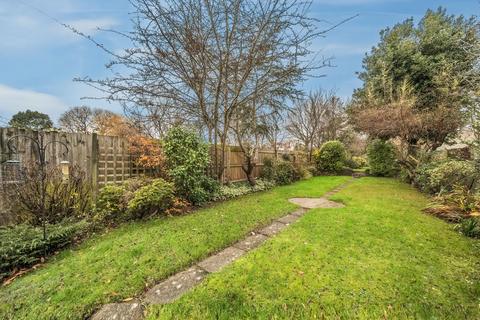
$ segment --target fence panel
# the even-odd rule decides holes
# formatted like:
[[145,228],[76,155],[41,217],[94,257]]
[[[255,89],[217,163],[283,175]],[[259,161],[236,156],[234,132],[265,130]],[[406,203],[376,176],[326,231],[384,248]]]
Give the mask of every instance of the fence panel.
[[[129,178],[152,174],[154,170],[140,167],[135,164],[134,158],[130,152],[130,146],[127,139],[113,136],[100,136],[96,134],[68,133],[51,131],[52,132],[38,132],[30,130],[11,128],[0,128],[0,184],[4,185],[13,179],[11,164],[6,160],[15,160],[19,168],[33,161],[38,161],[38,153],[32,140],[44,139],[43,145],[47,145],[46,156],[46,162],[58,164],[66,159],[70,164],[78,166],[84,172],[89,182],[96,188],[100,187],[108,183],[120,183]],[[228,181],[246,181],[246,176],[242,168],[244,157],[237,147],[231,147],[226,149],[225,158],[225,176]],[[260,175],[264,160],[275,156],[274,152],[267,150],[259,150],[256,156],[256,166],[254,170],[255,178]],[[3,196],[0,193],[0,225],[5,224],[5,214],[7,205]],[[6,144],[9,139],[13,139],[12,144],[16,149],[13,154]],[[68,154],[63,145],[53,142],[60,141],[68,146]],[[296,154],[290,154],[297,163],[300,159]]]

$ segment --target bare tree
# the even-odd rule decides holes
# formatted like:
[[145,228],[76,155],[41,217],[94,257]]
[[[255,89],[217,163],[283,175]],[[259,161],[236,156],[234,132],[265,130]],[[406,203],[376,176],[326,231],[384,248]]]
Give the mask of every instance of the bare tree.
[[[316,37],[324,33],[315,28],[316,20],[308,17],[310,3],[296,0],[131,0],[135,10],[133,21],[134,29],[130,34],[122,34],[132,41],[132,48],[120,55],[106,49],[115,59],[107,66],[114,71],[112,78],[100,80],[85,78],[80,80],[107,93],[106,99],[120,101],[128,112],[134,110],[137,116],[156,115],[171,114],[173,109],[180,118],[176,120],[199,124],[206,132],[209,140],[220,154],[215,156],[215,167],[219,168],[218,177],[223,178],[224,161],[223,157],[233,120],[246,113],[241,109],[261,103],[259,97],[268,97],[272,99],[281,99],[298,95],[299,91],[296,86],[311,71],[320,66],[312,62],[308,45]],[[121,65],[122,72],[115,72],[116,65]]]
[[320,146],[326,141],[338,139],[347,125],[344,104],[341,99],[336,96],[332,91],[326,91],[319,90],[311,92],[307,98],[295,104],[289,112],[287,130],[291,136],[302,142],[308,155],[309,162],[311,161],[313,149]]
[[114,113],[110,111],[102,109],[93,109],[87,106],[76,106],[78,107],[73,107],[66,111],[60,116],[59,121],[60,127],[64,130],[68,132],[89,133],[96,132],[98,128],[98,120],[103,117],[108,116],[112,116]]

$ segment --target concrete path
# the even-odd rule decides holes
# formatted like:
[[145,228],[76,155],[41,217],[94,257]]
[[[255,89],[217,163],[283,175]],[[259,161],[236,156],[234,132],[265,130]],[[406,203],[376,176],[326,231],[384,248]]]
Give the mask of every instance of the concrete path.
[[140,298],[126,302],[108,304],[104,306],[91,317],[92,320],[139,320],[144,318],[144,309],[147,304],[166,304],[174,301],[186,292],[190,290],[202,282],[209,273],[216,273],[242,256],[247,252],[256,248],[269,238],[274,236],[282,231],[290,225],[295,222],[311,208],[335,208],[342,207],[345,205],[331,201],[326,198],[338,192],[352,182],[351,180],[329,192],[320,198],[298,198],[288,199],[292,202],[298,204],[301,208],[289,214],[274,221],[269,225],[255,232],[251,232],[249,236],[227,248],[199,262],[195,265],[164,280],[148,290]]

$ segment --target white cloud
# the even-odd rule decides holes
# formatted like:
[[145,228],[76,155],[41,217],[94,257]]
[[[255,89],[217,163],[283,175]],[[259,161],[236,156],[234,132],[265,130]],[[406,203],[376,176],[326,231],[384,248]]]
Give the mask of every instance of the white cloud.
[[31,90],[14,88],[6,85],[0,84],[0,115],[4,118],[9,118],[18,111],[23,111],[28,108],[29,109],[41,112],[46,113],[52,116],[60,114],[67,109],[67,105],[60,99],[52,95]]

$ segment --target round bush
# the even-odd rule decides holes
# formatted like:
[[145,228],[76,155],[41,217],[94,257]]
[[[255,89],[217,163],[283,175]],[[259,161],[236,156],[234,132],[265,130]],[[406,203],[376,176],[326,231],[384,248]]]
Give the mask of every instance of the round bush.
[[370,169],[369,173],[374,176],[382,176],[386,177],[395,175],[397,171],[396,159],[395,150],[394,146],[390,143],[379,139],[375,139],[368,147],[367,150],[368,164]]
[[322,173],[340,173],[344,166],[346,159],[346,151],[344,145],[339,141],[329,141],[324,143],[320,149],[315,151],[313,155],[316,166],[318,171]]
[[162,179],[155,179],[153,182],[140,188],[134,192],[133,197],[128,203],[128,213],[133,218],[141,218],[143,217],[161,213],[172,206],[174,199],[174,185]]

